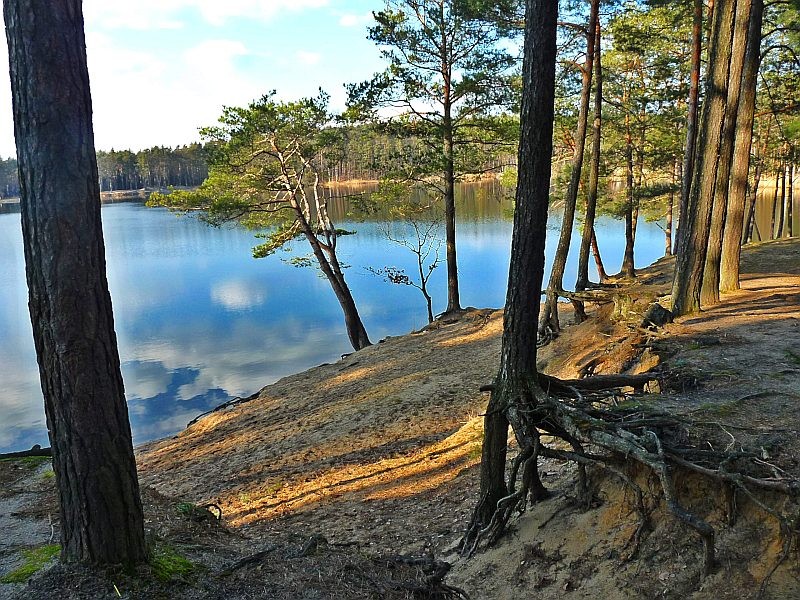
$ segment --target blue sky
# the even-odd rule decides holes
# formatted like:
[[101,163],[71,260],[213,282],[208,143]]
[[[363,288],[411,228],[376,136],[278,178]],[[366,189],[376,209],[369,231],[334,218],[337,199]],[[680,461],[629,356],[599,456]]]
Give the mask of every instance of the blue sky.
[[[84,0],[87,49],[93,100],[96,145],[98,149],[142,148],[158,145],[174,146],[198,140],[197,128],[215,123],[223,105],[241,106],[273,89],[285,100],[315,94],[320,86],[331,95],[334,110],[344,107],[344,83],[362,81],[383,68],[377,47],[366,39],[372,11],[383,7],[383,0]],[[8,79],[5,75],[0,92],[0,157],[15,155]]]

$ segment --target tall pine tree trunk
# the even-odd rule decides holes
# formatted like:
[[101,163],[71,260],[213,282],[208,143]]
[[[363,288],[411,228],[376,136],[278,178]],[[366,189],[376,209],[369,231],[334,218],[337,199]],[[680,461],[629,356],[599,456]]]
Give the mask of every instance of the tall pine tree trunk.
[[[458,274],[456,246],[455,185],[454,144],[454,127],[452,119],[452,97],[450,65],[443,59],[441,66],[441,73],[444,81],[443,98],[443,131],[444,175],[445,235],[448,301],[446,312],[458,311],[461,307]],[[441,52],[443,56],[447,54],[448,39],[444,29],[441,34]],[[444,3],[440,8],[444,11]],[[441,22],[445,22],[442,14]]]
[[672,254],[673,211],[674,203],[674,188],[679,178],[678,173],[680,166],[676,158],[671,175],[671,187],[668,199],[668,204],[666,212],[664,233],[665,235],[665,251],[664,256],[671,256]]
[[604,267],[598,244],[595,230],[593,229],[591,233],[591,250],[595,263],[600,283],[606,283],[609,277]]
[[558,333],[560,329],[558,310],[558,299],[563,287],[563,278],[573,232],[573,226],[585,152],[586,134],[592,82],[596,27],[599,9],[599,0],[592,0],[589,19],[586,31],[586,57],[582,72],[582,89],[575,138],[575,144],[570,179],[564,203],[564,210],[559,239],[547,289],[546,301],[540,320],[539,328],[541,335],[547,332]]
[[[497,502],[508,493],[505,478],[505,449],[507,441],[507,422],[512,423],[519,445],[525,449],[538,434],[536,427],[525,418],[536,405],[536,395],[542,393],[537,381],[536,349],[539,303],[530,299],[539,297],[544,271],[544,251],[551,165],[554,107],[557,0],[528,0],[526,6],[525,34],[518,181],[500,367],[485,418],[480,499],[473,515],[470,531],[478,533],[490,521],[497,508]],[[470,544],[469,534],[465,541]]]
[[[737,130],[741,127],[752,129],[752,119],[745,115],[739,116],[739,110],[751,11],[752,0],[738,0],[735,13],[735,28],[733,37],[729,73],[729,80],[734,83],[728,86],[725,119],[723,129],[709,237],[701,294],[701,305],[708,306],[719,302],[720,282],[720,274],[723,240],[729,208],[729,193]],[[745,190],[749,171],[749,143],[747,150],[740,158]],[[741,206],[732,207],[737,219],[742,222],[743,201]],[[741,235],[738,231],[734,243],[741,244]]]
[[626,161],[626,190],[625,221],[625,246],[621,273],[627,277],[635,277],[634,253],[635,237],[635,225],[634,214],[635,208],[634,175],[633,148],[630,120],[630,114],[626,113],[625,119],[626,137],[625,157]]
[[676,251],[682,234],[688,211],[689,196],[694,169],[694,164],[696,148],[699,107],[699,86],[701,66],[703,12],[703,0],[694,0],[692,36],[692,52],[690,76],[690,88],[688,101],[687,122],[687,134],[684,151],[679,212],[679,226],[676,237]]
[[[741,80],[741,96],[736,125],[735,144],[731,174],[729,202],[729,212],[725,226],[720,268],[720,279],[719,290],[725,292],[739,289],[741,247],[747,206],[747,195],[755,110],[757,78],[760,61],[761,29],[763,13],[763,0],[752,0],[747,31],[746,51]],[[757,165],[755,190],[760,173]]]
[[62,557],[66,560],[100,564],[137,564],[146,559],[141,502],[106,274],[105,254],[100,213],[100,195],[91,117],[92,111],[80,0],[6,0],[4,5],[21,194],[22,222],[30,309],[60,504]]
[[780,184],[780,178],[782,167],[781,163],[777,162],[775,181],[773,195],[772,209],[770,216],[770,237],[767,239],[776,239],[778,236],[776,232],[776,228],[778,207],[778,203]]
[[700,310],[700,297],[719,159],[722,131],[725,115],[735,8],[736,0],[716,0],[715,4],[709,56],[709,63],[705,86],[705,98],[698,135],[698,147],[688,207],[683,223],[685,231],[681,234],[672,289],[672,311],[677,316],[693,313]]
[[595,82],[594,109],[592,132],[592,147],[588,189],[585,206],[585,215],[579,254],[576,291],[584,290],[589,286],[588,267],[590,245],[593,250],[598,267],[600,282],[604,282],[607,276],[602,267],[602,262],[598,260],[600,255],[596,243],[594,227],[599,185],[599,175],[601,144],[602,112],[602,76],[601,31],[599,18],[596,23],[595,44],[594,76]]

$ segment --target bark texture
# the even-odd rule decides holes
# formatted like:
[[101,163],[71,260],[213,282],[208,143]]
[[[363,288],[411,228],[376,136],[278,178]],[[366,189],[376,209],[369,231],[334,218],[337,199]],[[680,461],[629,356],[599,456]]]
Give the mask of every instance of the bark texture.
[[699,87],[701,66],[703,16],[703,0],[694,0],[692,38],[692,51],[690,77],[690,88],[688,100],[687,123],[687,136],[684,151],[679,212],[679,226],[676,236],[676,252],[680,242],[680,237],[685,229],[684,225],[688,211],[690,189],[694,171],[694,163],[697,144],[697,123],[699,111]]
[[22,221],[30,310],[60,501],[63,559],[99,564],[143,562],[145,556],[142,510],[107,281],[100,213],[100,198],[91,117],[92,113],[80,0],[5,0],[4,9],[11,75],[13,108],[21,190]]
[[[481,465],[481,497],[470,524],[473,535],[464,539],[468,546],[490,522],[498,509],[498,502],[514,489],[514,481],[507,486],[505,479],[505,449],[507,441],[507,422],[512,425],[523,455],[538,447],[538,432],[530,417],[531,409],[535,408],[537,394],[542,394],[537,379],[537,322],[539,310],[539,299],[544,269],[544,251],[551,166],[555,81],[556,28],[558,9],[558,0],[527,0],[526,10],[518,184],[517,189],[508,287],[505,310],[500,367],[487,411],[484,438],[484,460]],[[533,473],[523,467],[523,496],[539,490],[535,456],[524,464],[532,465]]]
[[575,146],[569,183],[564,202],[564,210],[559,239],[549,280],[545,305],[540,320],[540,333],[557,334],[560,330],[558,307],[559,294],[563,289],[563,278],[573,232],[573,226],[584,159],[588,117],[591,93],[595,45],[596,25],[599,9],[599,0],[593,0],[591,5],[589,19],[586,30],[587,45],[585,62],[582,68],[582,89],[575,138]]
[[[725,117],[720,148],[719,164],[716,176],[717,180],[711,219],[708,247],[701,292],[701,305],[707,306],[718,303],[720,298],[720,271],[723,241],[723,236],[728,216],[730,180],[734,169],[733,162],[737,130],[745,124],[740,122],[739,109],[741,96],[743,73],[748,37],[752,0],[737,0],[735,15],[735,27],[732,44],[729,72],[729,80],[734,83],[728,86]],[[742,163],[736,166],[742,169],[746,185],[749,169],[749,147],[746,155],[741,157]],[[743,209],[734,208],[740,221]],[[740,235],[735,241],[740,244]],[[752,131],[752,121],[749,127]]]
[[592,129],[592,146],[588,188],[588,193],[586,198],[584,223],[579,254],[576,291],[585,290],[589,284],[588,270],[589,252],[591,247],[597,265],[599,281],[603,283],[607,277],[600,258],[599,250],[597,246],[594,225],[598,195],[602,124],[602,78],[601,30],[599,18],[596,22],[595,45],[594,75],[595,82],[594,111]]
[[[751,149],[752,145],[758,71],[760,63],[761,29],[764,5],[763,0],[752,0],[748,24],[746,48],[741,83],[741,94],[736,127],[736,134],[729,194],[729,211],[725,226],[720,267],[720,277],[719,290],[725,292],[739,289],[740,263],[741,248],[746,214],[747,197]],[[757,189],[757,181],[753,187]],[[757,172],[756,179],[761,175]]]
[[677,316],[699,311],[701,290],[705,263],[713,202],[716,186],[720,147],[725,116],[734,20],[735,0],[717,0],[714,7],[708,70],[705,85],[705,98],[698,135],[698,145],[689,203],[682,226],[684,231],[681,235],[672,290],[672,313]]

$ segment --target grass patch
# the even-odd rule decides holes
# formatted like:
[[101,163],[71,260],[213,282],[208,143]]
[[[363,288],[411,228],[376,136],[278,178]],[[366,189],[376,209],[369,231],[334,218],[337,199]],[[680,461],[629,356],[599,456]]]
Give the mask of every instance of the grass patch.
[[170,580],[188,575],[195,570],[195,565],[177,552],[174,548],[168,545],[158,543],[153,546],[151,553],[150,563],[154,576],[161,581],[165,582]]
[[472,445],[467,453],[467,457],[471,460],[475,460],[481,458],[482,454],[482,442]]
[[44,463],[53,460],[48,456],[25,456],[23,457],[13,457],[1,458],[0,462],[10,463],[10,462],[33,467],[38,466]]
[[22,554],[25,559],[25,563],[7,574],[0,579],[0,583],[8,584],[11,583],[25,583],[32,576],[41,569],[60,552],[60,545],[46,545],[36,548],[23,550]]

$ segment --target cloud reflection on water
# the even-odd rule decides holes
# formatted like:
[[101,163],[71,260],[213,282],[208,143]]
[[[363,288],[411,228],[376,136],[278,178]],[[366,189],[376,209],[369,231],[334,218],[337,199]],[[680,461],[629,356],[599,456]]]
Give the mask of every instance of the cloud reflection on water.
[[[246,396],[283,376],[329,361],[350,350],[340,309],[327,282],[312,269],[299,269],[284,263],[285,253],[258,261],[251,258],[251,247],[257,242],[252,233],[231,227],[211,228],[193,218],[177,218],[166,211],[133,204],[117,204],[103,206],[109,280],[132,428],[137,443],[178,432],[195,416],[235,396]],[[47,443],[41,395],[26,302],[19,214],[0,214],[0,390],[0,452]],[[342,223],[338,225],[359,233],[339,240],[340,259],[351,266],[345,273],[372,341],[421,327],[426,323],[424,303],[417,289],[389,284],[367,271],[366,267],[396,266],[414,273],[414,256],[385,240],[375,223]],[[471,200],[459,223],[459,261],[464,305],[500,306],[504,301],[511,228],[506,205],[491,199]],[[638,263],[652,262],[663,246],[656,225],[642,224],[637,241]],[[446,270],[441,266],[431,284],[436,310],[444,310]],[[621,252],[613,246],[603,251],[611,270]],[[305,246],[296,243],[295,254],[308,254]],[[651,235],[656,249],[647,252]],[[601,245],[609,243],[601,230]],[[608,227],[618,237],[615,224]],[[548,244],[548,259],[554,250]]]

